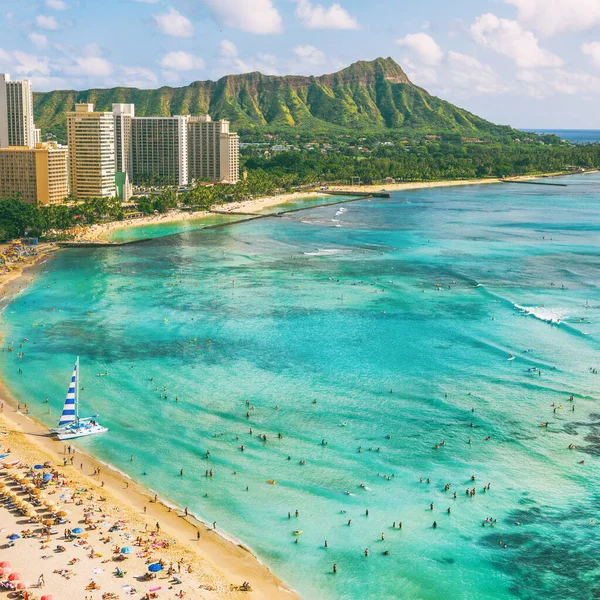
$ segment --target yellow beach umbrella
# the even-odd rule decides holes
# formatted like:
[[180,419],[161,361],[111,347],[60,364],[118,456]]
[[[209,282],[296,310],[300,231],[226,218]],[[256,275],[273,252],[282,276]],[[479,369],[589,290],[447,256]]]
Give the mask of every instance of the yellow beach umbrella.
[[62,517],[64,517],[68,515],[68,512],[63,510],[60,510],[57,514],[57,516]]

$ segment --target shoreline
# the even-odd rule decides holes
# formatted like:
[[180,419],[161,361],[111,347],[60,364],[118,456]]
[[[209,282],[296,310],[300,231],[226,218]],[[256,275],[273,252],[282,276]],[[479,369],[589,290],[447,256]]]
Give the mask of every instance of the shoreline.
[[[186,516],[180,507],[159,497],[156,502],[154,492],[108,463],[89,454],[77,447],[77,461],[83,465],[81,471],[72,466],[62,467],[62,460],[66,456],[61,449],[67,445],[48,436],[48,427],[30,415],[17,411],[17,404],[3,380],[0,380],[0,397],[4,404],[4,411],[0,413],[0,422],[6,426],[9,432],[9,445],[14,455],[22,457],[35,456],[37,462],[49,461],[59,469],[75,471],[76,475],[68,476],[83,482],[94,491],[100,492],[121,510],[132,515],[132,519],[143,519],[151,528],[155,522],[160,522],[162,532],[175,541],[175,552],[179,554],[185,552],[187,561],[194,565],[194,573],[207,575],[219,584],[221,593],[215,597],[231,596],[230,588],[248,580],[252,587],[252,598],[263,600],[300,598],[297,594],[276,577],[265,564],[260,561],[249,548],[225,532],[214,531],[206,522],[190,513]],[[102,486],[98,475],[92,475],[102,469]],[[36,564],[35,573],[43,567]],[[200,532],[200,541],[195,537]]]
[[[252,585],[254,598],[294,598],[298,595],[288,588],[246,547],[225,534],[216,533],[209,529],[206,523],[191,516],[185,518],[176,507],[160,499],[155,504],[152,491],[109,464],[79,450],[77,454],[84,466],[80,476],[96,491],[100,490],[99,480],[88,473],[99,467],[103,468],[104,488],[125,511],[134,511],[139,516],[145,506],[150,524],[158,519],[167,534],[177,540],[178,546],[190,551],[198,561],[205,561],[213,571],[222,575],[227,586],[232,583],[239,584],[248,580]],[[11,446],[22,448],[25,454],[36,453],[50,458],[53,464],[61,464],[64,456],[59,450],[63,443],[54,441],[47,436],[48,430],[46,426],[29,415],[24,415],[14,410],[17,404],[4,381],[0,378],[0,397],[5,403],[5,409],[0,418],[11,430]],[[14,297],[29,285],[35,275],[29,272],[39,267],[59,249],[55,244],[41,244],[37,249],[37,255],[24,259],[22,269],[12,271],[0,281],[1,298],[0,307],[5,308]],[[364,186],[337,186],[331,191],[395,191],[452,186],[499,183],[501,179],[481,179]],[[225,208],[232,214],[276,206],[299,197],[327,195],[327,191],[319,192],[315,191],[281,195],[231,204]],[[97,227],[97,235],[107,235],[113,230],[164,222],[173,222],[200,218],[211,213],[206,212],[190,213],[180,211],[167,215],[164,219],[153,216],[146,222],[137,219],[126,222],[115,222]],[[532,180],[544,177],[566,175],[562,174],[531,176],[513,179]],[[198,530],[202,532],[201,540],[196,546],[195,537]]]
[[246,215],[256,213],[261,210],[285,204],[297,198],[315,198],[321,196],[327,196],[329,191],[334,192],[345,192],[352,196],[351,192],[370,193],[385,191],[389,192],[444,187],[449,187],[509,183],[513,181],[526,181],[597,172],[591,168],[583,173],[570,173],[558,172],[519,176],[508,178],[484,178],[476,179],[427,181],[385,184],[357,185],[336,185],[324,190],[311,189],[256,198],[215,207],[210,211],[190,211],[176,210],[164,215],[150,215],[126,221],[117,221],[94,225],[77,236],[76,240],[84,242],[110,242],[109,235],[118,230],[134,228],[163,223],[181,222],[199,219],[212,215],[218,210],[218,214]]

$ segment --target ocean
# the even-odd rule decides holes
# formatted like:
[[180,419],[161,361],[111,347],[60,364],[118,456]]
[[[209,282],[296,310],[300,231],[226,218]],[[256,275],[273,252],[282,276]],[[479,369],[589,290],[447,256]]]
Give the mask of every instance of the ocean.
[[534,130],[528,129],[524,131],[528,131],[542,135],[547,134],[552,134],[570,142],[581,144],[592,143],[600,143],[600,130],[582,130],[560,129],[556,130],[540,129]]
[[0,367],[11,390],[44,423],[56,425],[75,358],[80,355],[82,413],[99,413],[109,433],[79,441],[78,445],[249,546],[283,580],[308,599],[568,598],[585,599],[599,595],[599,418],[600,276],[600,174],[563,177],[568,187],[498,184],[417,190],[210,229],[188,231],[129,246],[62,251],[43,267],[34,281],[3,313],[4,341],[15,341],[15,353],[0,352]]

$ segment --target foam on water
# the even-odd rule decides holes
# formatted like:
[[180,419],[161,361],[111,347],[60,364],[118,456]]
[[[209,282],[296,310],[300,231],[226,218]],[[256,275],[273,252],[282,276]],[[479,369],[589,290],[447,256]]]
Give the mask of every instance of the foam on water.
[[[18,341],[14,353],[0,352],[0,366],[10,387],[38,419],[55,426],[75,354],[81,356],[82,412],[99,414],[109,434],[78,441],[79,446],[157,493],[173,506],[187,506],[191,513],[251,548],[273,571],[307,598],[568,598],[589,599],[600,572],[598,534],[590,519],[597,519],[600,447],[597,441],[599,328],[594,319],[600,276],[598,175],[567,178],[568,188],[509,185],[420,190],[352,204],[341,228],[331,226],[339,205],[221,228],[191,231],[128,247],[61,251],[3,314],[4,339]],[[494,528],[480,526],[487,516],[497,519]],[[305,531],[296,545],[293,530]]]

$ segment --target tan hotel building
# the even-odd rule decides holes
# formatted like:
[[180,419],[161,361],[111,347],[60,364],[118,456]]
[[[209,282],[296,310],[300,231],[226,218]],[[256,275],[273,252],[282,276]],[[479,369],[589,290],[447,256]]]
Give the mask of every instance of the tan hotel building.
[[59,203],[65,200],[69,193],[68,182],[68,169],[67,148],[51,142],[37,144],[35,148],[19,147],[0,148],[0,198],[16,197],[19,193],[22,201],[29,204],[38,204],[43,205]]
[[112,112],[94,112],[94,104],[76,104],[75,111],[67,112],[67,124],[69,155],[69,172],[71,192],[78,201],[86,198],[111,197],[116,196],[115,175],[115,156],[114,117]]

